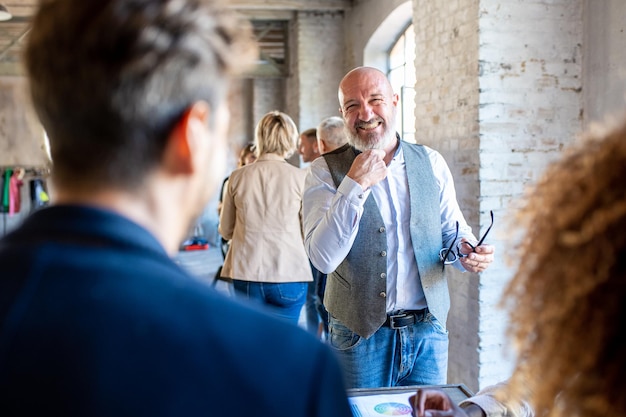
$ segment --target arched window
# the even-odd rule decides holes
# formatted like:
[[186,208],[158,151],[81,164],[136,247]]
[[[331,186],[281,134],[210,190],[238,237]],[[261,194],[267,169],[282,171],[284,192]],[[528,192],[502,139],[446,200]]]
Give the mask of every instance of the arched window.
[[403,139],[410,142],[415,142],[415,86],[416,82],[415,67],[415,37],[413,24],[410,24],[389,51],[388,55],[389,65],[388,75],[394,90],[399,96],[399,100],[398,111],[396,121],[396,129]]

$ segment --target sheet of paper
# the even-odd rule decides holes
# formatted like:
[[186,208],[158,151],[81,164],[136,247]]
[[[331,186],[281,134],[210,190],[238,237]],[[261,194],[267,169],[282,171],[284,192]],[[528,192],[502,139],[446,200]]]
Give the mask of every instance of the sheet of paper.
[[409,397],[416,392],[413,391],[409,392],[393,394],[388,393],[377,395],[365,395],[348,397],[354,417],[371,417],[394,416],[411,416],[412,409],[409,403]]

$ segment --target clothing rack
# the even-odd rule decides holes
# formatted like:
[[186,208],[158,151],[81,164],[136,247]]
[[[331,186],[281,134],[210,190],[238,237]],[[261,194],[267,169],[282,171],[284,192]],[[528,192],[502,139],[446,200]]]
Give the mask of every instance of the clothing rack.
[[0,166],[0,174],[3,175],[6,170],[10,170],[14,171],[19,170],[24,170],[24,178],[46,178],[50,175],[51,167],[28,167],[17,165],[12,166]]
[[[0,166],[0,237],[1,237],[20,223],[33,211],[48,204],[48,197],[46,184],[46,180],[50,174],[50,167],[44,167],[22,166],[17,165],[13,166]],[[6,174],[8,170],[11,174]]]

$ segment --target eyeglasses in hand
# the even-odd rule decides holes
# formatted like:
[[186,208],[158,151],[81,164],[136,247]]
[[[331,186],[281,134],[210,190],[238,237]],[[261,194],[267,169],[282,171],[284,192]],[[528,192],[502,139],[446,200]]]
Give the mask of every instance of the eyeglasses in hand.
[[454,238],[448,248],[443,248],[440,250],[439,257],[443,264],[442,271],[445,269],[445,265],[451,264],[457,261],[457,259],[462,258],[467,256],[460,251],[461,245],[468,245],[471,249],[472,252],[476,252],[476,248],[482,244],[490,231],[493,225],[494,219],[493,211],[490,210],[491,223],[485,232],[476,245],[472,245],[469,241],[461,242],[457,244],[456,253],[453,249],[454,244],[458,238],[459,224],[457,220],[456,225],[456,230]]

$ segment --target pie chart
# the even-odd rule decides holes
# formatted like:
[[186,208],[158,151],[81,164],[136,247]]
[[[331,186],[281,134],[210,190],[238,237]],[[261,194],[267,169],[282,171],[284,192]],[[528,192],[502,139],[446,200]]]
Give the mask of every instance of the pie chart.
[[387,403],[383,403],[379,404],[374,407],[374,411],[382,415],[387,416],[397,416],[410,415],[412,411],[411,407],[405,404],[393,402],[389,402]]

